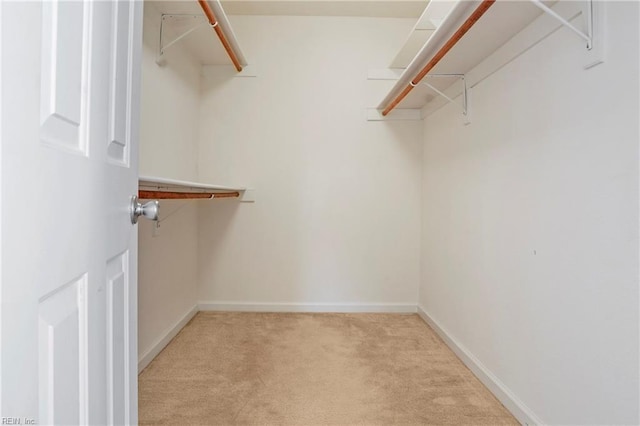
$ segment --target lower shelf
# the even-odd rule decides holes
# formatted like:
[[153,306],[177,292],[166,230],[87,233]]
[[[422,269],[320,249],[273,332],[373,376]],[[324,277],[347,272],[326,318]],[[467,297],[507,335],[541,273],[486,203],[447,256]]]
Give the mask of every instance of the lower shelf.
[[246,188],[225,186],[177,180],[148,176],[139,176],[139,199],[201,199],[224,198],[240,198],[246,190]]
[[139,190],[138,197],[141,199],[200,199],[223,198],[236,198],[240,197],[240,192],[218,193],[192,192],[181,192],[161,191]]

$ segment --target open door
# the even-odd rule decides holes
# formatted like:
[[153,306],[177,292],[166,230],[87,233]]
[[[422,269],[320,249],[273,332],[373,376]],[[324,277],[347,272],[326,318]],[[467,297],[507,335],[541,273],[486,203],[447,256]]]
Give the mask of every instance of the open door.
[[0,404],[1,416],[39,424],[137,424],[137,228],[130,219],[131,196],[137,193],[140,56],[142,39],[142,1],[64,1],[46,0],[41,2],[3,1],[0,6],[1,110],[1,313]]

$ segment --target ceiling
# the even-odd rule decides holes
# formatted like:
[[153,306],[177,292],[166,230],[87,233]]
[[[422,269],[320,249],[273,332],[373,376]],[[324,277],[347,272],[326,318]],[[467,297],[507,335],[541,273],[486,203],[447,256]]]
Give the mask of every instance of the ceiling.
[[363,1],[341,0],[286,0],[282,1],[264,0],[223,0],[222,5],[228,15],[285,15],[308,16],[352,16],[373,17],[418,18],[429,2],[425,0],[369,0]]
[[[225,0],[220,2],[224,11],[224,15],[258,15],[323,16],[383,17],[418,19],[430,0],[365,0],[359,1],[341,0]],[[145,0],[145,14],[154,10],[155,19],[160,23],[160,14],[171,15],[166,18],[162,37],[169,41],[176,39],[199,24],[204,24],[206,19],[196,0]],[[228,56],[207,25],[202,25],[178,42],[197,59],[199,63],[209,65],[230,65]],[[233,33],[232,29],[224,22],[220,23],[228,36]],[[215,0],[209,0],[211,7],[215,6]]]
[[[409,18],[418,19],[429,3],[429,0],[362,0],[358,1],[350,0],[222,0],[220,3],[226,15],[273,15],[296,16],[356,16],[382,18]],[[145,3],[151,3],[163,13],[172,14],[203,14],[196,0],[145,0]],[[215,2],[210,0],[210,4]]]
[[[350,0],[223,0],[221,3],[227,15],[278,15],[301,16],[350,16],[404,18],[418,18],[427,6],[429,0],[362,0],[358,1]],[[159,5],[158,9],[171,11],[167,13],[199,13],[199,8],[196,0],[166,1],[161,0],[153,2]]]

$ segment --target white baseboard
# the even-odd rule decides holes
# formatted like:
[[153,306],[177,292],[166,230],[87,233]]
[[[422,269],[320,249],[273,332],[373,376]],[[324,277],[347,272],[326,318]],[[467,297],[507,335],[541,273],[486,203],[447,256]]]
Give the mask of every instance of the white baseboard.
[[485,366],[464,346],[460,343],[444,328],[425,311],[422,307],[418,306],[417,311],[418,315],[440,336],[449,347],[477,377],[516,418],[522,425],[539,425],[544,424],[521,400],[517,398],[509,388],[501,381]]
[[235,302],[213,302],[204,301],[197,303],[201,311],[245,312],[322,312],[327,313],[331,312],[348,313],[416,313],[416,304],[320,304],[298,303],[281,303]]
[[138,365],[138,373],[142,372],[143,369],[147,367],[150,363],[170,342],[187,323],[199,312],[198,305],[196,305],[188,311],[175,325],[163,333],[163,337],[158,340],[143,356],[139,358]]

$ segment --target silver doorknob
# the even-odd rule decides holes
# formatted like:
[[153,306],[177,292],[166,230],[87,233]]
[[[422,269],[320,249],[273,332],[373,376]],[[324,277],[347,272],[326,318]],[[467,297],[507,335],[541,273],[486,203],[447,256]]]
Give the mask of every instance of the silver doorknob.
[[159,201],[155,200],[150,201],[144,204],[139,203],[137,196],[132,196],[131,201],[130,212],[132,224],[136,224],[140,216],[143,216],[148,219],[152,220],[157,221],[159,217]]

